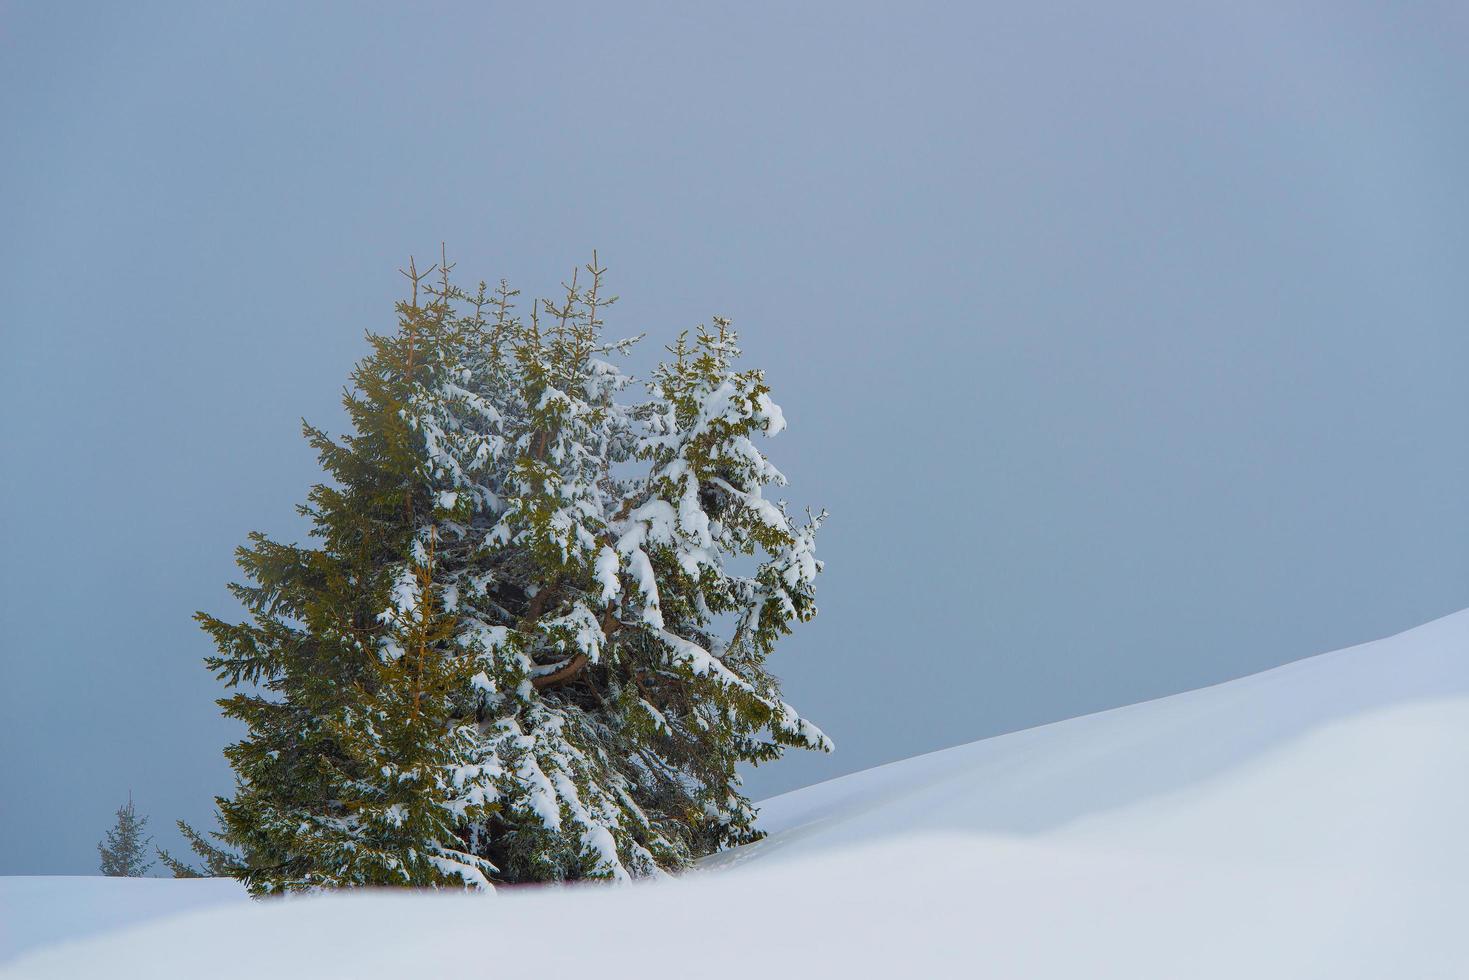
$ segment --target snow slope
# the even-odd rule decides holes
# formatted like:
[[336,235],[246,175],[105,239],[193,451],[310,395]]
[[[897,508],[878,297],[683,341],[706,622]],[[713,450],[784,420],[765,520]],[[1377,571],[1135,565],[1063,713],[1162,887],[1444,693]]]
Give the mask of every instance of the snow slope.
[[838,779],[774,798],[763,804],[761,825],[772,837],[754,846],[714,858],[712,865],[796,854],[922,830],[976,832],[1182,853],[1190,856],[1336,864],[1346,857],[1364,861],[1394,848],[1394,837],[1444,834],[1469,801],[1469,748],[1454,720],[1469,699],[1469,615],[1469,609],[1390,638],[1311,658],[1223,684],[951,748]]
[[[0,971],[3,977],[402,977],[408,969],[487,977],[534,970],[543,975],[747,977],[759,971],[776,975],[1188,978],[1469,977],[1469,940],[1461,935],[1469,874],[1469,611],[1390,638],[1197,691],[966,745],[846,777],[767,801],[763,822],[773,835],[759,844],[715,857],[681,880],[629,889],[521,889],[485,898],[386,894],[224,905],[30,951]],[[0,880],[0,919],[29,930],[33,911],[15,902],[13,880]],[[731,914],[750,938],[729,943]]]

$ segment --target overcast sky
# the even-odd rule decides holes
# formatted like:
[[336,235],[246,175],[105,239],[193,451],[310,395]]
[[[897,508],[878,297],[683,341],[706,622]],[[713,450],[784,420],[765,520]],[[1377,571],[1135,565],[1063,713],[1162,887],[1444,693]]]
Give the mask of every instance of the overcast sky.
[[193,610],[231,611],[232,550],[252,529],[297,536],[295,505],[318,474],[298,420],[340,427],[339,392],[369,330],[391,330],[400,264],[448,245],[464,279],[505,277],[541,295],[596,247],[622,297],[608,329],[661,342],[717,313],[734,318],[751,363],[765,367],[792,426],[769,446],[797,504],[828,507],[820,615],[773,658],[790,700],[835,737],[836,755],[787,759],[750,777],[757,797],[927,750],[1198,686],[1400,630],[1469,605],[1469,274],[1469,22],[1462,4],[1290,3],[615,4],[0,3],[0,873],[93,873],[96,843],[129,791],[169,846],[175,817],[207,825],[213,795],[231,786],[220,749],[235,733],[218,717]]

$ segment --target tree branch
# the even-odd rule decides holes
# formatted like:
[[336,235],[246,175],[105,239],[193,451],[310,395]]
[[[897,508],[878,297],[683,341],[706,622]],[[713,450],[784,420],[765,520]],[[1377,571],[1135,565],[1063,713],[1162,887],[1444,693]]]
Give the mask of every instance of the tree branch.
[[552,672],[531,678],[532,687],[538,690],[568,681],[577,676],[588,664],[588,657],[583,653],[579,653],[563,666]]

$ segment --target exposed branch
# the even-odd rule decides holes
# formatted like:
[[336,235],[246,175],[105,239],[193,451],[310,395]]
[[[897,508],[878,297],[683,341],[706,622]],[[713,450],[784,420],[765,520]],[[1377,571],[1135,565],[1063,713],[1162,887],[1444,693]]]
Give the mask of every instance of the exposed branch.
[[557,592],[561,583],[559,579],[554,579],[530,598],[525,616],[527,622],[533,623],[543,615]]
[[620,620],[617,616],[615,608],[609,605],[604,614],[599,624],[605,637],[610,638],[625,625]]
[[537,677],[533,677],[531,681],[533,688],[539,690],[568,681],[579,675],[589,662],[588,657],[583,653],[579,653],[563,666],[552,672]]

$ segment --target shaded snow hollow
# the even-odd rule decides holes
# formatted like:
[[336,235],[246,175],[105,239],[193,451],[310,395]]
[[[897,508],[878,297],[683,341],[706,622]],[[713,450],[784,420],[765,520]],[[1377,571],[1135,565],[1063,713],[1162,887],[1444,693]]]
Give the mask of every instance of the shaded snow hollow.
[[0,878],[0,954],[0,977],[358,977],[539,975],[548,977],[961,976],[1048,978],[1420,978],[1469,976],[1469,942],[1462,921],[1469,879],[1469,617],[1468,610],[1394,637],[1313,658],[1225,684],[936,752],[779,796],[763,805],[767,841],[716,856],[678,881],[629,888],[520,889],[483,898],[379,892],[249,904],[232,883],[66,878]]

